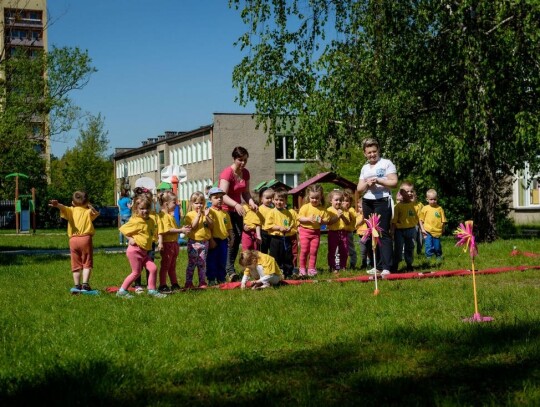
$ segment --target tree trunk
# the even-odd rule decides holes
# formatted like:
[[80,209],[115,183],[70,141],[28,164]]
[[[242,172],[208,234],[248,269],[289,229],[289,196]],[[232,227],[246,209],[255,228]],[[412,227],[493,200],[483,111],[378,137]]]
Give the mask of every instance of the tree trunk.
[[499,197],[505,196],[505,190],[495,194],[493,191],[497,191],[500,187],[497,182],[497,178],[494,173],[494,167],[490,152],[486,151],[474,160],[472,172],[472,184],[473,216],[476,241],[483,242],[491,242],[497,239],[496,220],[496,214],[499,202]]

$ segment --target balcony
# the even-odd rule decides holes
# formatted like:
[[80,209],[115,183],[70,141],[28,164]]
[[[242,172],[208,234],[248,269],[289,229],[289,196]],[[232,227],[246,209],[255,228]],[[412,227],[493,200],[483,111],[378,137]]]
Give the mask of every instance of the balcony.
[[6,25],[6,27],[42,27],[43,23],[42,19],[38,18],[23,18],[7,17],[5,21]]

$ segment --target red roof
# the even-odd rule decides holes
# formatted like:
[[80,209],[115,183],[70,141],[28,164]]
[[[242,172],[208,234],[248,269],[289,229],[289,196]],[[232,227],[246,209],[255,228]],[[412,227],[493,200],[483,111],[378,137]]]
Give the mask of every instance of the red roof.
[[333,183],[343,188],[348,188],[354,191],[356,190],[357,184],[354,183],[332,172],[324,172],[326,173],[321,173],[307,180],[289,191],[289,194],[294,195],[300,193],[309,186],[313,184],[320,183]]

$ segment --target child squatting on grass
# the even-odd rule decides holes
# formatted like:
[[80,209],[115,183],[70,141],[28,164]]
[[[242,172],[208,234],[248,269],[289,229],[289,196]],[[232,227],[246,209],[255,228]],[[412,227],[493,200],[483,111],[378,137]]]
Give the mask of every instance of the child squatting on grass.
[[[159,275],[159,286],[158,291],[165,294],[180,290],[181,288],[178,283],[176,268],[176,262],[179,252],[178,238],[180,233],[188,233],[192,230],[190,226],[183,227],[179,227],[174,216],[174,212],[177,205],[177,196],[171,191],[165,191],[158,194],[158,200],[161,209],[158,215],[158,249],[161,253],[161,261]],[[170,289],[167,285],[167,277],[168,275],[171,285]]]
[[157,236],[157,225],[154,218],[150,217],[150,212],[152,205],[152,200],[147,194],[135,195],[132,210],[132,216],[128,222],[121,226],[119,230],[128,238],[129,245],[126,251],[126,254],[131,267],[131,273],[125,279],[117,293],[117,297],[130,298],[134,297],[126,291],[130,286],[141,274],[143,267],[145,267],[149,273],[148,282],[148,294],[155,297],[160,298],[166,297],[166,295],[159,292],[156,288],[157,267],[149,255],[153,241]]
[[283,278],[283,275],[275,259],[271,256],[260,252],[256,250],[247,250],[242,252],[239,261],[241,266],[246,268],[241,282],[241,288],[245,289],[250,277],[255,280],[252,285],[252,289],[261,289],[268,288],[273,285],[278,285]]
[[[93,221],[100,214],[91,206],[87,193],[82,191],[74,191],[72,198],[72,207],[68,207],[61,204],[56,200],[49,200],[49,206],[59,208],[61,217],[67,220],[68,224],[67,229],[67,233],[69,237],[69,241],[72,273],[75,286],[72,292],[83,291],[92,291],[89,282],[93,266],[93,248],[92,237],[95,233]],[[82,286],[80,281],[82,269]]]

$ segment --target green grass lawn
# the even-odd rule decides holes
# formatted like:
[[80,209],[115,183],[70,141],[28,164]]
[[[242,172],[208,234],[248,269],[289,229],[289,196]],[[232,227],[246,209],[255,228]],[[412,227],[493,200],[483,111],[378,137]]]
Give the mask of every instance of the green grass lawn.
[[[490,324],[469,324],[461,321],[474,313],[471,277],[462,277],[380,282],[381,295],[373,297],[373,283],[333,283],[325,282],[260,291],[211,289],[176,294],[161,300],[142,295],[127,301],[106,293],[96,297],[68,295],[72,284],[68,257],[61,255],[12,256],[0,254],[0,405],[6,405],[136,405],[355,405],[540,405],[540,270],[477,276],[480,312],[496,319]],[[476,264],[478,268],[540,264],[538,258],[508,255],[514,246],[523,251],[540,252],[537,240],[502,240],[482,246]],[[120,284],[130,270],[125,255],[96,253],[92,285],[98,289]],[[0,235],[0,251],[15,247],[67,248],[66,235],[39,235],[34,237]],[[470,268],[470,259],[448,238],[443,241],[445,256],[444,269]],[[102,248],[116,245],[116,229],[98,229],[94,243]],[[324,266],[326,245],[322,245],[319,260],[322,281],[331,278]],[[183,281],[187,253],[181,250],[177,270]],[[431,268],[418,258],[414,265],[421,270]]]

